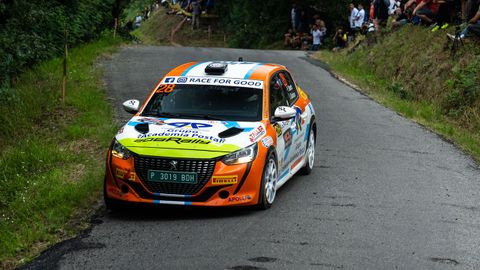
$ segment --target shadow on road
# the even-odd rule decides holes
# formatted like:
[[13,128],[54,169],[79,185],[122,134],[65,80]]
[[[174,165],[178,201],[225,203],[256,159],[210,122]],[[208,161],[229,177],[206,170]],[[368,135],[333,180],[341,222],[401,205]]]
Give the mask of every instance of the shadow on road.
[[178,220],[201,219],[216,219],[252,215],[260,211],[250,207],[221,207],[223,208],[205,207],[179,206],[155,205],[145,205],[141,204],[139,205],[125,206],[125,208],[121,210],[113,212],[106,210],[105,217],[113,220],[132,221],[162,221]]

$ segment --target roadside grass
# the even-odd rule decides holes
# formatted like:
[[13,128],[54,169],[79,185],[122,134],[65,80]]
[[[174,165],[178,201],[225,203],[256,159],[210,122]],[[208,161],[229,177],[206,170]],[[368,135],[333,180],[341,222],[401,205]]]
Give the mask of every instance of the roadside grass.
[[422,27],[407,26],[402,29],[384,37],[376,44],[369,47],[361,47],[353,52],[344,51],[339,53],[324,51],[317,53],[314,57],[328,64],[333,71],[357,85],[371,98],[434,131],[451,141],[473,156],[476,160],[480,162],[480,49],[477,44],[471,42],[460,48],[455,59],[451,59],[449,49],[445,47],[446,43],[445,32],[433,33]]
[[[151,15],[149,19],[142,23],[140,27],[132,32],[133,35],[147,45],[162,45],[167,46],[171,45],[170,40],[171,32],[184,18],[183,16],[171,15],[166,14],[167,9],[162,7]],[[192,30],[190,21],[186,21],[180,29],[175,33],[174,42],[183,46],[198,47],[227,47],[227,46],[222,28],[214,19],[203,18],[201,22],[201,29]],[[212,24],[212,32],[209,39],[207,24]]]
[[81,229],[86,228],[92,205],[101,195],[104,168],[104,153],[115,131],[112,108],[106,99],[101,80],[102,72],[95,65],[98,58],[112,53],[123,43],[121,39],[114,40],[109,33],[105,33],[99,40],[71,50],[68,61],[69,65],[67,89],[65,107],[60,104],[60,89],[62,78],[62,59],[58,58],[40,64],[21,76],[12,90],[10,99],[1,101],[0,117],[3,124],[0,136],[0,197],[0,268],[13,268],[27,261],[52,244],[72,236]]

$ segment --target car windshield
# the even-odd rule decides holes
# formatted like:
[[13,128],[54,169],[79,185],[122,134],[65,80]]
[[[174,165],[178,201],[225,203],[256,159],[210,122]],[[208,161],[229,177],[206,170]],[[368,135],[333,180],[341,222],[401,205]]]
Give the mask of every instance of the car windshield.
[[192,119],[201,119],[231,121],[260,121],[262,112],[262,89],[239,87],[204,85],[161,85],[146,106],[142,114],[144,116],[151,116],[171,118]]

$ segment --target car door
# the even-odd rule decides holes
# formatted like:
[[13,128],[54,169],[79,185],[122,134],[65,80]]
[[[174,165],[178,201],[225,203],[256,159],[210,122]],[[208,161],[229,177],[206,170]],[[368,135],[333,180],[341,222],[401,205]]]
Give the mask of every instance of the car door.
[[285,153],[289,151],[291,147],[292,143],[291,128],[291,120],[280,121],[274,120],[274,114],[276,109],[280,106],[289,106],[289,104],[286,93],[281,80],[279,76],[279,73],[275,73],[271,78],[270,82],[269,97],[270,102],[269,107],[269,112],[271,121],[276,132],[277,138],[276,152],[279,171],[279,178],[282,178],[284,170],[289,167],[285,163]]
[[308,117],[308,113],[303,105],[298,102],[299,96],[296,86],[290,74],[286,71],[280,71],[278,75],[287,100],[288,106],[296,110],[297,113],[295,117],[289,121],[289,135],[291,142],[289,143],[290,147],[285,149],[283,165],[287,168],[293,169],[301,160],[305,153],[307,140],[306,139],[307,125],[309,120]]

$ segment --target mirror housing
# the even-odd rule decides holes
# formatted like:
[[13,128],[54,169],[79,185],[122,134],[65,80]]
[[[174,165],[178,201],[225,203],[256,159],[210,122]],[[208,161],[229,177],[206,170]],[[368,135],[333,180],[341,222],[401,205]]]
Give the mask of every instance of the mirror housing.
[[287,120],[291,119],[295,117],[297,113],[295,109],[285,106],[280,106],[276,108],[274,115],[274,119],[281,120],[279,121]]
[[135,114],[139,111],[140,107],[140,101],[135,99],[125,101],[122,105],[124,110],[129,113],[134,114]]

